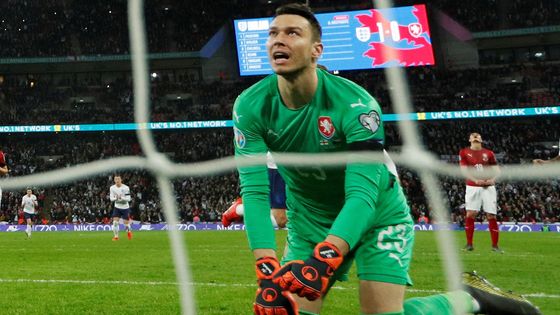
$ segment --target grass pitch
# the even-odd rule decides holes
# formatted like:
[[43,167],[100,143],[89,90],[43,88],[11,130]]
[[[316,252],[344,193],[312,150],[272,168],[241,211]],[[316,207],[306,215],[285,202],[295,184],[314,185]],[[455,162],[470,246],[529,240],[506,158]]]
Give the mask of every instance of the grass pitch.
[[[180,314],[179,298],[167,234],[163,232],[136,232],[132,241],[122,238],[117,242],[111,242],[112,232],[34,232],[32,240],[27,240],[24,233],[0,233],[0,314]],[[490,251],[490,241],[488,232],[476,232],[475,237],[475,251],[460,253],[466,270],[476,270],[498,286],[524,294],[546,314],[560,314],[560,264],[560,233],[500,233],[501,245],[506,253],[497,254]],[[183,233],[190,255],[198,314],[250,314],[255,290],[254,262],[243,232],[229,231],[195,231]],[[415,285],[409,290],[407,297],[428,295],[444,291],[445,281],[441,267],[441,259],[437,251],[434,232],[417,232],[411,273]],[[336,284],[325,303],[323,314],[359,314],[356,274],[352,272],[350,281]],[[279,244],[283,248],[285,231],[277,232]],[[457,244],[462,247],[465,234],[457,232]]]

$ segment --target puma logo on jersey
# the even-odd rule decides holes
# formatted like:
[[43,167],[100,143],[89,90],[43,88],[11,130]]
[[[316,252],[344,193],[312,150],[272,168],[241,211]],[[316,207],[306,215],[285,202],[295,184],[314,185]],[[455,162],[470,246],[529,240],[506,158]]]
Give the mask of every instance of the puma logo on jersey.
[[233,117],[236,122],[239,123],[240,118],[244,115],[239,115],[235,112],[237,111],[233,111]]
[[366,107],[366,105],[361,102],[361,98],[360,100],[359,98],[357,103],[354,103],[350,104],[351,108],[360,107]]

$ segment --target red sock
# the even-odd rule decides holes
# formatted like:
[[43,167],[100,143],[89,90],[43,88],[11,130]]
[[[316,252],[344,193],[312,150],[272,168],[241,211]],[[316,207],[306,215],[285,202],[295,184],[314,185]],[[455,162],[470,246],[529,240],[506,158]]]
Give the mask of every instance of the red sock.
[[465,229],[467,240],[467,245],[471,245],[471,247],[473,243],[474,225],[475,221],[474,218],[469,218],[468,216],[465,220]]
[[489,224],[489,229],[491,236],[492,242],[492,246],[495,247],[498,245],[499,235],[499,228],[496,219],[490,219],[488,220]]

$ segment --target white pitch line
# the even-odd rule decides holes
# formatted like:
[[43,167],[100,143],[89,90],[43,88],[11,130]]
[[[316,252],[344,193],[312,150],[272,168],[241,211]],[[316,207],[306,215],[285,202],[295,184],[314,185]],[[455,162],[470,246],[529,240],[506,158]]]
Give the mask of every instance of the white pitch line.
[[[154,286],[177,285],[179,284],[176,282],[148,281],[128,281],[112,280],[114,281],[106,280],[92,280],[48,279],[4,279],[0,278],[0,283],[60,283],[83,284],[91,284],[104,285],[108,284],[113,285],[150,285]],[[225,283],[201,282],[195,282],[188,285],[199,286],[226,287],[254,287],[256,284]],[[521,294],[525,297],[547,298],[552,299],[560,299],[560,295],[543,293],[529,293],[525,294]],[[443,293],[443,291],[430,289],[429,290],[423,289],[407,289],[407,291],[417,293],[437,293],[435,294]],[[336,286],[331,287],[336,290],[350,290],[354,288],[348,288]]]
[[0,283],[61,283],[84,284],[108,284],[141,285],[177,285],[177,282],[171,282],[149,281],[115,281],[93,280],[89,280],[51,279],[23,279],[0,279]]

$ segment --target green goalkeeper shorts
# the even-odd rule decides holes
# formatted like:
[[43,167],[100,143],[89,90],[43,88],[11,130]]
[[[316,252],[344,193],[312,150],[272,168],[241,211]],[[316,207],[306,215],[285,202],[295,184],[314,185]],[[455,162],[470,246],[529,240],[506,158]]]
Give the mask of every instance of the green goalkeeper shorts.
[[[398,216],[402,216],[402,220],[395,221],[393,216],[393,224],[385,226],[376,226],[367,231],[362,239],[348,255],[333,277],[334,280],[343,281],[348,279],[348,273],[354,260],[356,261],[358,277],[361,280],[369,280],[404,285],[413,285],[408,273],[411,260],[414,241],[413,223],[408,212],[399,211]],[[316,244],[324,240],[330,229],[330,225],[325,225],[324,221],[320,222],[302,212],[287,210],[288,220],[288,235],[283,257],[282,264],[295,260],[305,260],[312,254]]]

